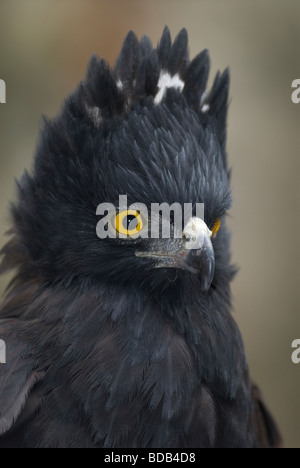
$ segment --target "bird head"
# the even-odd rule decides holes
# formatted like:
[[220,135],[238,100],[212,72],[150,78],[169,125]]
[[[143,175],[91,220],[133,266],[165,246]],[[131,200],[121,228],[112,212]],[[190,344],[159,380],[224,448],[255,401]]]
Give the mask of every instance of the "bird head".
[[[93,284],[114,283],[120,285],[143,285],[147,290],[177,288],[190,283],[206,294],[229,269],[229,246],[225,223],[225,216],[231,201],[225,144],[229,78],[228,70],[217,74],[210,92],[206,89],[209,70],[209,57],[206,49],[193,59],[189,60],[187,31],[183,29],[172,44],[169,29],[165,28],[159,46],[155,49],[146,36],[140,42],[132,31],[128,35],[113,71],[105,61],[92,55],[88,68],[86,78],[66,101],[59,116],[52,120],[45,120],[39,143],[32,174],[25,173],[19,183],[19,201],[12,207],[18,244],[30,267],[48,280],[68,283],[83,280]],[[163,230],[168,227],[168,234],[163,236]],[[119,201],[126,199],[126,207]]]

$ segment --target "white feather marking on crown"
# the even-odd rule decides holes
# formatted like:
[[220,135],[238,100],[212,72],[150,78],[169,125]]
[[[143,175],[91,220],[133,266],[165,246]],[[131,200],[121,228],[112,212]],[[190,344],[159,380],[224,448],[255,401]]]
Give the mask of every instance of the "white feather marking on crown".
[[205,89],[200,99],[200,107],[204,105],[207,95],[207,91]]
[[159,104],[162,100],[168,88],[172,88],[179,89],[181,93],[183,89],[185,84],[184,83],[180,78],[178,74],[175,75],[171,77],[171,76],[168,72],[164,71],[162,71],[159,78],[158,85],[159,90],[154,99],[154,104]]
[[205,90],[202,95],[200,101],[200,106],[202,113],[207,113],[210,109],[210,108],[209,104],[205,103],[205,102],[207,95],[207,91]]
[[201,108],[202,113],[207,113],[210,109],[210,108],[209,104],[204,104]]
[[101,112],[98,106],[90,107],[86,105],[85,106],[86,112],[89,117],[92,121],[95,127],[99,127],[102,121]]

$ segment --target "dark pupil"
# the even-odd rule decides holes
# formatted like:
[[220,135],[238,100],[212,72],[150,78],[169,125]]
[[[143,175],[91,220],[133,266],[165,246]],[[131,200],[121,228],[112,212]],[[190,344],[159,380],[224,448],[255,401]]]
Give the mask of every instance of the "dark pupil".
[[123,227],[127,230],[135,230],[138,224],[138,220],[136,216],[132,215],[129,215],[125,217],[123,221]]

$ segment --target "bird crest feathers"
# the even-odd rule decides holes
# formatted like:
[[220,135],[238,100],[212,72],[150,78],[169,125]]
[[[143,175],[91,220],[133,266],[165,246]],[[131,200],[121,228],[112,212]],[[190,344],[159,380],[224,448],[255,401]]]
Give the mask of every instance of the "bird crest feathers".
[[208,50],[203,50],[190,62],[188,50],[188,37],[186,29],[182,29],[172,44],[170,32],[166,26],[157,49],[153,48],[150,39],[145,35],[140,42],[133,31],[129,32],[124,42],[114,70],[110,69],[106,61],[94,55],[91,58],[87,69],[86,80],[82,82],[70,98],[69,107],[73,117],[82,117],[83,110],[92,125],[99,127],[106,125],[112,118],[126,116],[137,104],[142,103],[145,99],[153,101],[153,105],[158,105],[164,102],[170,88],[175,90],[183,96],[187,104],[198,114],[206,115],[208,119],[215,119],[220,133],[220,141],[225,140],[226,122],[229,84],[229,72],[227,68],[223,73],[217,73],[210,91],[206,89],[210,66]]

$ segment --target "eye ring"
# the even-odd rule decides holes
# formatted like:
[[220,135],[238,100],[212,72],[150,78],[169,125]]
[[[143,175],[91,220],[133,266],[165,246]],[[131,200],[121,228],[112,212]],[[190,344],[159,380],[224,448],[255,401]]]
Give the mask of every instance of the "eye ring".
[[212,238],[215,238],[220,228],[221,224],[221,219],[218,217],[215,222],[212,228]]
[[[125,210],[117,213],[113,220],[113,226],[116,233],[121,237],[134,237],[138,235],[143,230],[144,226],[144,222],[142,217],[139,211],[133,210]],[[130,230],[130,224],[133,225]]]

